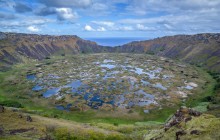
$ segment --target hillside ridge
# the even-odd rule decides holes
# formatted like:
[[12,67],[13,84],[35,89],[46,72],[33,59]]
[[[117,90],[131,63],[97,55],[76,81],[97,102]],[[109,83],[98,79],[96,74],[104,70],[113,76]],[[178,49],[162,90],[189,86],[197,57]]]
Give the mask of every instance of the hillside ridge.
[[64,35],[60,36],[42,35],[33,34],[13,33],[6,33],[0,32],[0,70],[6,70],[12,66],[13,64],[25,61],[26,58],[41,60],[48,57],[53,54],[58,53],[63,55],[68,54],[90,53],[96,53],[103,52],[104,47],[101,46],[92,41],[84,40],[74,35]]
[[151,54],[159,56],[168,57],[174,59],[178,59],[192,64],[196,64],[197,66],[201,66],[209,70],[220,72],[220,33],[205,33],[203,34],[187,35],[183,35],[167,36],[150,40],[142,41],[135,41],[121,46],[117,46],[116,48],[117,52],[136,53],[142,53]]
[[136,41],[125,44],[120,46],[112,47],[98,45],[97,43],[90,41],[81,39],[81,38],[75,35],[62,35],[58,36],[52,35],[39,35],[35,34],[13,33],[6,33],[0,32],[0,70],[4,70],[8,68],[12,65],[19,62],[23,62],[26,58],[41,60],[53,54],[58,53],[63,55],[68,54],[93,53],[109,52],[110,53],[142,53],[160,56],[167,57],[174,59],[178,59],[198,66],[203,67],[209,70],[220,72],[220,33],[207,33],[191,35],[181,35],[167,36],[144,41]]

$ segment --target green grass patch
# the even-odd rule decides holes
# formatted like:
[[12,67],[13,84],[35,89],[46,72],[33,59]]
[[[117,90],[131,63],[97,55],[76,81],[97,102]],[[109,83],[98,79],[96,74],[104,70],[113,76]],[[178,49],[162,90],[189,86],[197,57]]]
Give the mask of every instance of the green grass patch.
[[203,75],[205,77],[206,81],[206,83],[204,87],[202,87],[202,89],[198,91],[194,94],[190,96],[189,97],[186,102],[186,106],[189,107],[193,107],[197,106],[202,102],[204,102],[204,99],[208,97],[208,96],[212,96],[214,93],[215,87],[217,83],[216,80],[214,80],[212,76],[205,71],[199,68],[197,68],[199,73],[199,75]]
[[202,112],[206,112],[207,111],[207,107],[209,104],[209,102],[202,102],[198,104],[199,105],[192,108],[195,109],[197,111]]
[[23,107],[19,102],[11,100],[4,100],[6,101],[2,101],[1,100],[0,105],[9,107],[22,108]]

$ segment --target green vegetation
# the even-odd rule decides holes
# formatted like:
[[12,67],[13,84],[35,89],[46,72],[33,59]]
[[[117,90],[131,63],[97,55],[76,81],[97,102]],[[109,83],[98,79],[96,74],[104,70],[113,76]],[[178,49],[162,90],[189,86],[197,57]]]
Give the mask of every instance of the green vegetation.
[[214,90],[214,94],[205,98],[204,97],[204,101],[208,101],[209,103],[208,107],[207,105],[208,111],[206,112],[214,115],[218,117],[220,117],[220,73],[213,72],[209,72],[213,77],[216,81],[217,83],[215,85]]
[[23,106],[21,104],[16,101],[10,100],[5,100],[3,101],[2,102],[1,100],[0,105],[10,107],[20,108]]
[[213,95],[214,94],[214,90],[216,83],[216,82],[212,77],[211,75],[204,71],[204,70],[196,68],[199,70],[201,76],[202,74],[205,77],[206,81],[205,86],[200,88],[202,89],[201,90],[189,97],[186,103],[186,106],[190,107],[194,107],[198,105],[199,103],[204,102],[204,98],[206,98]]
[[[43,124],[38,129],[40,130],[38,138],[42,136],[55,139],[92,139],[90,140],[103,139],[107,140],[116,139],[143,139],[143,137],[146,133],[150,133],[150,130],[160,128],[170,115],[171,115],[182,105],[195,108],[197,110],[204,112],[210,112],[215,115],[218,114],[215,108],[219,107],[217,103],[219,98],[213,99],[218,94],[216,94],[219,88],[219,75],[211,73],[211,75],[202,70],[201,68],[193,67],[192,70],[186,66],[187,68],[183,66],[178,66],[179,69],[170,67],[160,66],[170,71],[180,73],[183,75],[176,75],[177,81],[182,78],[188,78],[194,82],[197,82],[201,84],[196,90],[189,91],[182,89],[188,93],[189,97],[185,102],[180,98],[176,97],[176,93],[173,92],[177,86],[181,87],[182,85],[174,83],[168,93],[161,91],[159,93],[165,96],[170,95],[171,99],[167,104],[168,99],[160,100],[161,107],[150,106],[147,114],[143,112],[144,107],[133,107],[129,109],[122,110],[114,108],[109,111],[103,110],[81,109],[87,105],[83,102],[78,106],[82,107],[71,111],[62,111],[55,108],[56,103],[57,104],[67,105],[66,101],[71,99],[71,103],[78,102],[82,97],[77,98],[76,100],[67,95],[60,100],[56,100],[53,98],[42,98],[42,92],[35,92],[30,90],[34,87],[34,83],[26,80],[26,75],[29,74],[46,72],[46,74],[61,69],[59,63],[66,63],[74,59],[74,64],[76,67],[80,67],[81,62],[85,62],[87,55],[80,55],[79,59],[75,58],[79,56],[73,56],[65,55],[65,57],[60,55],[58,56],[51,56],[50,59],[46,59],[40,62],[35,62],[30,60],[26,60],[26,63],[14,65],[10,71],[0,73],[0,105],[11,107],[20,108],[18,109],[20,113],[26,113],[34,116],[38,114],[41,119],[45,119],[51,120],[56,119],[57,122],[62,119],[66,120],[75,127],[75,122],[80,123],[80,129],[76,130],[77,128],[73,130],[69,127],[60,124],[59,126],[51,126],[47,123],[37,120]],[[102,132],[84,129],[85,123],[90,127],[97,129],[102,129]],[[154,88],[145,88],[146,91],[150,93],[156,91]],[[10,139],[23,139],[23,137],[15,136],[10,136]],[[66,64],[62,64],[62,69],[67,69],[70,67]],[[202,77],[191,79],[189,78],[195,75],[201,76]],[[124,85],[128,87],[129,84],[124,79],[123,81]],[[70,89],[62,89],[61,92],[64,93]],[[106,84],[110,84],[114,80],[109,80]],[[62,81],[58,84],[61,85],[66,82],[61,80]],[[189,71],[181,72],[182,69],[186,69]],[[111,93],[107,90],[105,90],[107,95]],[[113,90],[116,94],[121,91]],[[142,79],[141,75],[136,78]],[[90,84],[97,88],[93,83]],[[153,82],[159,82],[154,79]],[[101,76],[103,73],[99,72]],[[163,81],[160,82],[164,85]],[[130,74],[128,71],[126,74]],[[4,121],[6,121],[6,115]],[[16,123],[19,120],[15,120]],[[112,131],[115,133],[110,133]]]
[[[76,56],[64,56],[66,57],[60,56],[51,56],[50,59],[45,59],[42,63],[38,64],[32,61],[28,62],[25,64],[21,64],[15,65],[11,71],[3,72],[5,73],[0,73],[1,88],[0,104],[7,106],[16,107],[25,107],[21,110],[25,112],[37,114],[48,117],[57,118],[61,118],[74,121],[88,123],[88,122],[101,123],[106,123],[118,125],[123,124],[133,124],[136,122],[141,122],[152,121],[163,122],[177,109],[182,105],[175,103],[175,106],[169,106],[163,105],[162,109],[154,108],[156,109],[151,109],[149,114],[145,114],[141,109],[135,109],[130,113],[130,117],[125,116],[121,115],[116,115],[113,117],[110,115],[115,113],[109,113],[109,115],[103,115],[102,111],[91,110],[83,111],[76,111],[72,112],[62,111],[55,109],[52,105],[54,101],[51,99],[38,98],[42,96],[37,92],[29,91],[33,87],[33,83],[27,82],[26,77],[26,73],[35,73],[34,68],[34,64],[38,68],[44,67],[45,71],[50,71],[51,67],[52,66],[46,67],[43,65],[54,65],[54,62],[58,61],[62,61],[66,60],[71,59]],[[207,81],[205,85],[201,88],[203,89],[196,91],[199,92],[192,95],[186,103],[187,106],[191,107],[196,106],[206,97],[211,95],[213,91],[214,85],[214,80],[212,80],[211,76],[199,68],[197,68],[199,74],[197,75],[202,75]],[[140,117],[132,117],[135,113],[136,111]],[[83,59],[87,57],[87,55],[79,55]]]

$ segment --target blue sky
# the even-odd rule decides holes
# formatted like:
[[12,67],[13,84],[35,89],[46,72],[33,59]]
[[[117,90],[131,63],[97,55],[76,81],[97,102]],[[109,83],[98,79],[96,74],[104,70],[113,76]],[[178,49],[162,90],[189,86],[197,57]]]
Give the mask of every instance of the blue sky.
[[84,38],[95,37],[140,37],[153,38],[168,35],[182,34],[211,33],[220,31],[220,0],[0,0],[0,31],[7,32],[35,33],[38,34],[63,35],[77,35]]

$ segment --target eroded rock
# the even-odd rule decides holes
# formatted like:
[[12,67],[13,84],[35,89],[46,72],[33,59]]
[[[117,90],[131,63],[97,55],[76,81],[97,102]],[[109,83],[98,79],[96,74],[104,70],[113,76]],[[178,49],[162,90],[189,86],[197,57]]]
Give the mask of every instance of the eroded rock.
[[5,109],[4,106],[0,105],[0,113],[4,113]]
[[4,131],[4,128],[0,126],[0,136],[3,135]]
[[33,121],[31,117],[29,116],[27,116],[26,119],[26,121],[31,122]]
[[180,140],[180,136],[185,135],[187,133],[183,130],[179,130],[181,131],[177,131],[176,134],[176,140]]
[[166,132],[168,130],[170,129],[168,128],[172,128],[171,127],[179,125],[181,122],[185,122],[185,123],[191,120],[192,118],[192,116],[197,117],[201,115],[201,112],[196,111],[190,108],[182,107],[180,109],[176,111],[176,112],[167,122],[164,127]]
[[200,133],[200,131],[198,130],[193,130],[189,133],[191,134],[194,135],[192,134],[199,135]]

